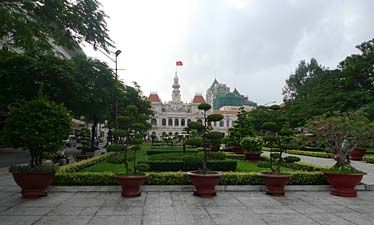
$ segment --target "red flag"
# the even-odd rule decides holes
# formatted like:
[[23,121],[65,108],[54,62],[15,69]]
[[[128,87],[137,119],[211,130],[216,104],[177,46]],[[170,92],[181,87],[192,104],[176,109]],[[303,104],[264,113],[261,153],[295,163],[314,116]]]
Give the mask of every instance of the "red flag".
[[183,66],[183,65],[182,61],[176,61],[176,66]]

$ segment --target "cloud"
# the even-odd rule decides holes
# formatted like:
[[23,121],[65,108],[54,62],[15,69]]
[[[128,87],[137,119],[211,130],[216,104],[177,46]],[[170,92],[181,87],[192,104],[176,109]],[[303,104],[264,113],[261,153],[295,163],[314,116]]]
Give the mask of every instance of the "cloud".
[[[147,96],[150,91],[157,91],[164,102],[171,99],[171,87],[175,71],[175,60],[183,60],[184,66],[178,69],[181,86],[182,99],[190,102],[195,92],[205,92],[215,77],[221,82],[226,83],[232,88],[237,87],[241,93],[248,95],[250,99],[263,104],[274,100],[281,101],[281,91],[289,74],[293,72],[300,60],[315,57],[322,65],[333,67],[347,56],[355,52],[354,46],[374,37],[374,13],[374,1],[368,0],[364,1],[316,0],[312,1],[294,0],[275,1],[271,0],[165,0],[155,1],[149,0],[129,1],[102,0],[105,12],[111,17],[108,21],[111,36],[119,49],[123,50],[123,54],[119,56],[119,67],[127,69],[120,72],[120,77],[127,83],[137,80]],[[89,51],[88,54],[107,61],[100,53]]]

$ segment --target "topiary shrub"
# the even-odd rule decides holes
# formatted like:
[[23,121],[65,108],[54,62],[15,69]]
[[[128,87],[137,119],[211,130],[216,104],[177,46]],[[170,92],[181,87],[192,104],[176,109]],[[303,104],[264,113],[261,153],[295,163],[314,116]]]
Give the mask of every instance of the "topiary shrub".
[[63,140],[67,139],[71,129],[72,118],[69,114],[69,112],[63,105],[50,101],[42,97],[40,97],[30,101],[22,101],[15,104],[11,107],[10,115],[6,121],[4,132],[3,132],[6,143],[15,147],[24,147],[30,151],[31,159],[30,166],[33,167],[42,164],[43,152],[48,153],[54,153],[63,148],[64,144]]
[[285,163],[290,163],[299,162],[301,159],[299,157],[295,156],[286,156],[288,157],[284,157],[283,159]]
[[195,148],[197,147],[201,147],[203,142],[202,137],[192,137],[187,140],[186,141],[186,145],[189,145]]

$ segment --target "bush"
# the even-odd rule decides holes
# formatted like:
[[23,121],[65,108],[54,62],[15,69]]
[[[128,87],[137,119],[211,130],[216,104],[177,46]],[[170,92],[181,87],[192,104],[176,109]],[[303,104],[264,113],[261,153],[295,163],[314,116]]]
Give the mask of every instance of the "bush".
[[[183,151],[181,150],[149,150],[145,153],[148,155],[163,154],[169,154],[174,153],[179,154],[183,154]],[[186,153],[198,153],[198,150],[186,150],[185,154]]]
[[120,164],[124,163],[124,154],[117,154],[107,157],[106,161],[113,164]]
[[[58,173],[54,178],[53,185],[102,185],[117,185],[117,182],[113,176],[113,173]],[[192,183],[188,175],[184,172],[174,172],[152,173],[151,171],[145,181],[145,185],[187,185]],[[225,172],[220,180],[219,185],[263,185],[262,178],[255,173]],[[289,184],[294,185],[322,185],[327,184],[322,173],[320,172],[293,172]]]
[[174,153],[169,153],[155,154],[148,156],[148,160],[153,161],[160,161],[167,160],[165,161],[174,160],[183,160],[183,157],[189,155],[197,155],[197,153],[186,153],[184,154],[181,152],[176,153],[172,152]]
[[74,163],[59,167],[57,173],[69,173],[76,172],[82,169],[90,166],[106,159],[114,154],[113,152],[109,153],[108,153],[98,156],[88,159],[79,161],[79,162]]
[[301,159],[299,157],[295,156],[288,156],[284,158],[283,159],[285,163],[290,163],[299,162]]
[[302,155],[315,157],[326,158],[331,158],[329,153],[323,152],[313,152],[307,151],[293,150],[289,150],[287,151],[289,154]]
[[261,161],[257,163],[257,167],[262,168],[270,168],[271,166],[270,162],[266,161]]
[[370,155],[365,155],[363,158],[363,160],[367,162],[368,163],[374,163],[374,156]]
[[225,160],[226,158],[226,154],[223,152],[210,152],[208,155],[208,159],[211,160],[209,159],[214,160]]
[[259,139],[255,137],[251,137],[247,136],[247,137],[242,138],[240,142],[240,146],[250,152],[257,152],[261,151],[262,147],[262,141]]
[[202,146],[203,141],[201,137],[192,137],[187,140],[186,141],[186,145],[189,145],[194,147],[198,147]]
[[147,171],[151,168],[150,167],[148,164],[144,163],[138,163],[140,164],[136,164],[138,165],[136,166],[139,171]]
[[299,145],[296,143],[291,143],[287,144],[283,144],[282,147],[287,150],[295,150],[299,149]]
[[272,153],[271,152],[270,157],[275,160],[280,158],[280,153]]
[[106,148],[108,152],[119,152],[123,151],[123,144],[112,144],[108,146],[106,147],[108,148]]
[[[194,170],[201,169],[202,165],[202,158],[199,158],[187,156],[182,160],[166,161],[149,161],[147,162],[150,167],[150,171],[189,171]],[[210,170],[223,171],[235,171],[237,166],[237,162],[233,160],[209,160],[207,164],[207,166]]]

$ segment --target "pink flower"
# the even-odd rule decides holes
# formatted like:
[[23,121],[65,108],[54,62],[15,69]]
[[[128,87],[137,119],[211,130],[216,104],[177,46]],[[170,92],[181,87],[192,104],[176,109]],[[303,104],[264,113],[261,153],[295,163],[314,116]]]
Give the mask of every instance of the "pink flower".
[[341,157],[340,153],[337,153],[335,156],[335,158],[340,158]]
[[339,131],[337,131],[333,134],[335,134],[335,136],[340,137],[342,133]]
[[322,126],[316,129],[320,131],[324,129],[324,127]]

